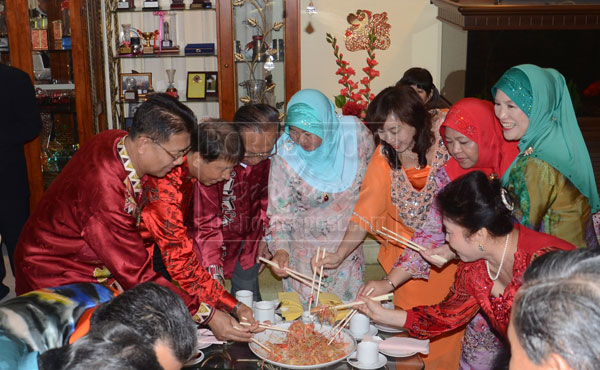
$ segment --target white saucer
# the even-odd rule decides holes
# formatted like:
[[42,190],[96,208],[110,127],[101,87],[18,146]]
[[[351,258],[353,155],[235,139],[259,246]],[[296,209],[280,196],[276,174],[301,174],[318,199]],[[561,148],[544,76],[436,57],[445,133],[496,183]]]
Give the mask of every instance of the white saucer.
[[183,367],[191,366],[200,363],[203,359],[204,361],[204,354],[202,351],[198,350],[198,354],[193,357],[188,362],[183,365]]
[[407,331],[405,330],[407,329],[392,327],[377,323],[374,323],[374,325],[379,331],[387,333],[399,333]]
[[204,349],[212,345],[214,343],[206,342],[199,342],[196,348],[199,350]]
[[370,370],[377,369],[383,367],[387,364],[387,359],[384,354],[379,353],[378,356],[378,362],[372,365],[364,365],[360,364],[356,358],[356,351],[349,356],[346,360],[351,366],[359,369]]
[[358,341],[362,340],[363,337],[368,336],[373,336],[377,335],[378,331],[378,330],[375,326],[371,324],[368,332],[360,336],[355,335],[351,332],[350,332],[353,337]]
[[380,349],[379,350],[380,352],[388,356],[393,357],[409,357],[414,355],[418,352],[408,352],[399,350],[391,351],[387,351]]

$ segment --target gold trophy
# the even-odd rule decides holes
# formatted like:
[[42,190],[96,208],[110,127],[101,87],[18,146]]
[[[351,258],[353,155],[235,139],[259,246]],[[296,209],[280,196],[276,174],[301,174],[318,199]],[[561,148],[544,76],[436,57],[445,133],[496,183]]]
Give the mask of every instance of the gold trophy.
[[152,41],[155,35],[155,32],[143,32],[139,31],[139,32],[142,36],[145,42],[145,44],[143,48],[143,54],[153,54],[154,52],[154,47],[152,43]]

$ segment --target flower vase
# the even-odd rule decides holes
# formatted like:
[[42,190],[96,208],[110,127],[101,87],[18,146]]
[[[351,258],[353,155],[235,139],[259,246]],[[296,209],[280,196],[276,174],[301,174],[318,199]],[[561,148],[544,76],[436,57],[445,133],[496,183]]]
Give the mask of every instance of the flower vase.
[[262,79],[257,80],[247,80],[242,83],[246,90],[247,94],[250,99],[250,103],[263,103],[263,100],[266,88],[266,81]]

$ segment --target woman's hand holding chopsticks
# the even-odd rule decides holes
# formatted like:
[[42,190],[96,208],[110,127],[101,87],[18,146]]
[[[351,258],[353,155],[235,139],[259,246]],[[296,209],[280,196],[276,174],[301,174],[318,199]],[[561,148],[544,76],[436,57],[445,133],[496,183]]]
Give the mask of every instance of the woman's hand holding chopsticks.
[[382,306],[380,302],[373,300],[365,296],[360,297],[366,303],[354,306],[358,311],[368,316],[375,322],[398,328],[403,328],[406,322],[407,315],[406,311],[398,309],[387,309]]
[[426,249],[419,252],[424,259],[429,263],[439,268],[441,268],[447,264],[442,262],[444,261],[439,258],[435,258],[432,256],[437,256],[442,258],[447,261],[451,261],[455,259],[456,255],[452,249],[451,249],[447,243],[445,243],[439,247],[431,249]]
[[[289,277],[288,272],[284,269],[289,268],[289,254],[285,251],[279,248],[276,252],[271,260],[275,264],[270,266],[274,274],[280,277]],[[279,268],[275,266],[276,264]]]

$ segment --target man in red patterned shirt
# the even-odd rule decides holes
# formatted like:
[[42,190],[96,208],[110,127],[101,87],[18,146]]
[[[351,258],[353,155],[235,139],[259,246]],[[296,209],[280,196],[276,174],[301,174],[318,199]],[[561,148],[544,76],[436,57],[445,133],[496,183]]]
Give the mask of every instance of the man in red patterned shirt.
[[[198,297],[199,301],[216,308],[214,315],[207,324],[219,339],[226,340],[249,341],[251,337],[249,330],[256,327],[242,328],[228,313],[235,315],[240,320],[244,319],[250,323],[254,322],[251,309],[239,302],[203,269],[193,249],[193,241],[188,235],[186,220],[191,209],[195,183],[199,182],[207,186],[211,186],[230,178],[233,168],[243,156],[244,151],[240,136],[234,125],[227,122],[209,121],[200,124],[192,135],[191,147],[182,165],[173,169],[163,178],[150,177],[144,185],[140,229],[147,249],[154,254],[154,267],[194,298]],[[167,271],[160,271],[162,265]]]
[[[274,108],[265,104],[254,104],[240,107],[234,117],[234,123],[239,130],[245,147],[245,154],[241,161],[234,169],[230,179],[215,186],[205,186],[198,182],[195,188],[194,229],[194,242],[197,253],[201,255],[203,265],[218,279],[231,278],[232,286],[231,293],[241,290],[253,290],[255,302],[261,300],[258,282],[258,275],[263,265],[257,262],[257,256],[271,258],[264,239],[264,229],[269,224],[266,214],[268,202],[268,181],[270,166],[270,157],[276,153],[275,144],[279,136],[279,112]],[[215,213],[219,213],[223,219],[215,219]]]

